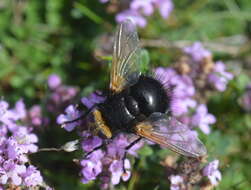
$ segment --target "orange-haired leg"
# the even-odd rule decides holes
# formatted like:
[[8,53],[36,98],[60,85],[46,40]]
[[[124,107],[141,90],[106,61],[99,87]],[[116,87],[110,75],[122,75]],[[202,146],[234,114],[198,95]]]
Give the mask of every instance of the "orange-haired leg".
[[112,133],[109,127],[106,125],[104,120],[103,119],[102,115],[100,111],[96,109],[93,113],[95,122],[97,126],[98,130],[100,130],[106,137],[110,139],[111,137],[112,139]]

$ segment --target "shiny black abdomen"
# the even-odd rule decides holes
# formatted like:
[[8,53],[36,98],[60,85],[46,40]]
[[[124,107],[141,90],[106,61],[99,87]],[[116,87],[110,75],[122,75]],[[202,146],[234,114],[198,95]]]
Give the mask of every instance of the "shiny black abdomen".
[[164,89],[163,85],[157,80],[151,77],[143,76],[141,76],[136,84],[130,87],[130,96],[132,96],[138,103],[140,113],[144,114],[147,117],[151,115],[152,113],[157,112],[162,112],[162,113],[166,112],[169,106],[170,101],[170,97],[168,97],[166,89]]
[[133,128],[136,123],[141,121],[148,117],[155,112],[160,112],[165,113],[169,107],[170,97],[168,97],[167,93],[162,84],[157,80],[151,77],[141,75],[137,83],[131,86],[118,94],[113,95],[107,98],[104,103],[99,104],[99,108],[106,123],[111,129],[113,133],[117,130],[122,130],[126,132],[130,132]]

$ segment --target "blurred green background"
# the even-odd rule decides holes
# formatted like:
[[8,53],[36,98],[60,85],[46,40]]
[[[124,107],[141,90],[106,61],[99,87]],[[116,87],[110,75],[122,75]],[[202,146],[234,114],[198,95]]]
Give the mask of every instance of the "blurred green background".
[[[28,106],[41,103],[48,92],[46,83],[48,75],[55,73],[61,76],[65,84],[80,87],[80,95],[85,95],[96,89],[101,89],[107,87],[109,67],[108,60],[98,54],[103,51],[104,42],[102,36],[113,32],[115,28],[115,13],[108,13],[106,4],[102,4],[97,0],[1,0],[0,5],[0,96],[12,103],[22,98]],[[251,72],[251,0],[174,0],[174,10],[167,20],[162,19],[159,14],[155,14],[149,18],[147,27],[139,29],[139,35],[141,39],[164,39],[175,44],[184,43],[190,44],[195,41],[202,41],[214,53],[214,59],[222,59],[236,76],[224,93],[218,93],[211,98],[208,105],[209,111],[217,117],[217,123],[212,127],[213,131],[210,135],[202,137],[209,150],[209,160],[215,158],[219,159],[223,178],[217,189],[251,189],[251,115],[243,110],[238,103],[238,99],[245,91],[246,85],[250,82]],[[95,186],[95,182],[85,186],[79,182],[77,170],[71,160],[75,156],[69,156],[64,153],[53,153],[49,156],[41,152],[38,164],[49,183],[57,189],[91,189]],[[132,180],[117,187],[116,189],[140,189],[144,187],[150,187],[154,190],[154,182],[151,176],[155,174],[160,176],[163,184],[168,184],[168,180],[164,176],[158,163],[164,156],[161,150],[157,155],[151,156],[151,150],[142,152],[142,163],[136,170],[137,175]],[[168,66],[177,59],[180,53],[171,47],[149,47],[145,45],[150,54],[151,67],[160,66]],[[54,145],[66,141],[75,135],[64,132],[59,132],[63,136]],[[51,141],[45,131],[42,141]],[[148,172],[143,178],[141,174]],[[58,128],[56,124],[51,128]],[[57,165],[52,168],[51,163]],[[67,173],[70,169],[73,173]],[[57,129],[46,129],[52,131]]]

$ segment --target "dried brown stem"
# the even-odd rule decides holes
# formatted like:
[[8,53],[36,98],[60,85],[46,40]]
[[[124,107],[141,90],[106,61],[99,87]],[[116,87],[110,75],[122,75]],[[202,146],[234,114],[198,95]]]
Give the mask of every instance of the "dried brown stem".
[[[248,40],[245,36],[237,35],[236,36],[232,36],[228,37],[220,38],[216,40],[209,42],[201,42],[203,45],[205,47],[212,51],[217,52],[229,54],[235,56],[240,54],[243,50],[243,49],[248,42]],[[142,47],[148,47],[167,48],[172,48],[180,50],[185,47],[190,45],[195,42],[187,40],[175,41],[170,41],[163,39],[142,39],[141,42]]]
[[37,152],[59,152],[64,150],[61,148],[41,148],[40,150],[39,148]]

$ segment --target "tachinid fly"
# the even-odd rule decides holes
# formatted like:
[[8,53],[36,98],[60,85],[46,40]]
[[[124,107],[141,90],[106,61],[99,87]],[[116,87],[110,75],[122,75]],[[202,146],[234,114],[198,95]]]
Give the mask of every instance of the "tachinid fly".
[[140,65],[139,56],[140,52],[139,41],[135,25],[131,20],[125,20],[117,29],[114,42],[113,56],[110,77],[109,93],[105,101],[99,104],[94,105],[85,115],[92,112],[97,129],[101,131],[106,138],[112,138],[121,132],[137,134],[138,138],[125,149],[129,149],[141,139],[144,138],[149,140],[173,151],[186,156],[198,158],[206,155],[206,149],[198,138],[195,132],[189,129],[189,127],[181,123],[174,118],[169,116],[168,115],[170,104],[170,96],[162,83],[156,77],[146,76],[140,73]]

